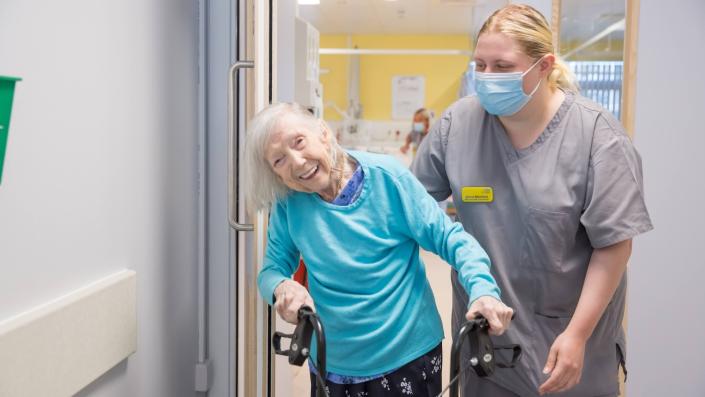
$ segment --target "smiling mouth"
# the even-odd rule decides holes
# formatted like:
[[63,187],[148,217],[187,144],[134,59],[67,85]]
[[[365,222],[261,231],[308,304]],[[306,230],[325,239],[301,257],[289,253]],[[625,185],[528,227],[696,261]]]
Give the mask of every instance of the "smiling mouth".
[[299,179],[304,180],[308,180],[312,178],[318,171],[319,167],[319,165],[316,165],[316,166],[310,169],[310,170],[303,174],[299,176]]

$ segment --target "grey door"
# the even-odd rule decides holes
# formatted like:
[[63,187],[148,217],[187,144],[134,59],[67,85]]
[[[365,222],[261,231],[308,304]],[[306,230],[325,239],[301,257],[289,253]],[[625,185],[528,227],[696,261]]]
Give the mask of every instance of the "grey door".
[[270,101],[269,55],[270,49],[269,28],[271,0],[201,0],[201,52],[200,56],[201,108],[201,152],[202,156],[201,189],[202,241],[201,252],[203,265],[198,273],[202,292],[199,299],[199,364],[196,368],[196,389],[210,396],[244,397],[269,395],[270,362],[269,341],[269,309],[257,295],[255,280],[263,250],[262,237],[266,217],[262,214],[250,216],[245,211],[240,181],[243,176],[238,163],[243,148],[246,120]]

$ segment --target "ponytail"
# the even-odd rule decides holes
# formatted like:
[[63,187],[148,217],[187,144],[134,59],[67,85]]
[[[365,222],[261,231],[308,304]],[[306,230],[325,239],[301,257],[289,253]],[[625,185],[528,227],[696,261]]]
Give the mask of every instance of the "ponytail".
[[563,60],[556,56],[552,71],[548,76],[548,80],[550,88],[560,88],[569,91],[577,92],[580,90],[577,82],[575,76]]

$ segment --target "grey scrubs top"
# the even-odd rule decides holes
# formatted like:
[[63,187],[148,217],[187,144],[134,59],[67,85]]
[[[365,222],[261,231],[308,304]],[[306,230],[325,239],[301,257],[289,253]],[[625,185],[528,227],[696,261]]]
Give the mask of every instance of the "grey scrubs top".
[[[510,329],[501,337],[495,338],[495,344],[520,343],[525,352],[516,369],[497,369],[490,380],[521,396],[536,396],[538,387],[549,377],[542,373],[552,342],[567,326],[576,307],[593,249],[605,247],[631,238],[652,228],[644,200],[640,157],[618,121],[607,111],[584,97],[566,91],[566,98],[546,129],[532,145],[520,151],[514,148],[498,118],[485,112],[475,97],[463,98],[453,104],[435,124],[421,145],[411,169],[433,197],[440,201],[452,195],[459,220],[487,251],[492,261],[492,273],[499,284],[504,302],[517,311]],[[618,391],[618,367],[625,355],[624,334],[621,326],[624,312],[626,279],[624,277],[587,344],[581,382],[569,392],[555,395],[584,396],[616,395]],[[467,297],[454,276],[453,330],[458,330],[468,306]]]

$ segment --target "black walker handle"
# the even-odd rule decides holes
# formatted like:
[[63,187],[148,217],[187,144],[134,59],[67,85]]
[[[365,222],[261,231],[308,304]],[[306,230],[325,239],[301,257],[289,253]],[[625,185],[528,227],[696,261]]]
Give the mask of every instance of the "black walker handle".
[[[512,368],[521,357],[522,350],[519,344],[496,346],[495,347],[489,335],[489,323],[484,317],[480,316],[476,318],[468,321],[461,326],[456,337],[453,341],[451,353],[450,374],[451,383],[450,386],[450,397],[458,397],[458,390],[457,377],[460,371],[460,360],[461,348],[467,340],[470,344],[470,357],[469,361],[472,368],[479,377],[486,377],[491,375],[495,372],[495,367],[504,368]],[[496,362],[496,350],[513,350],[513,356],[510,362]]]
[[[288,334],[280,332],[275,332],[272,339],[272,344],[276,354],[287,356],[290,364],[300,366],[309,358],[312,335],[315,331],[317,344],[316,368],[318,372],[317,381],[317,396],[326,397],[325,380],[327,375],[326,366],[326,347],[324,327],[318,315],[309,306],[302,306],[297,313],[298,322],[293,334]],[[289,349],[284,351],[281,347],[281,342],[282,338],[291,339]]]

